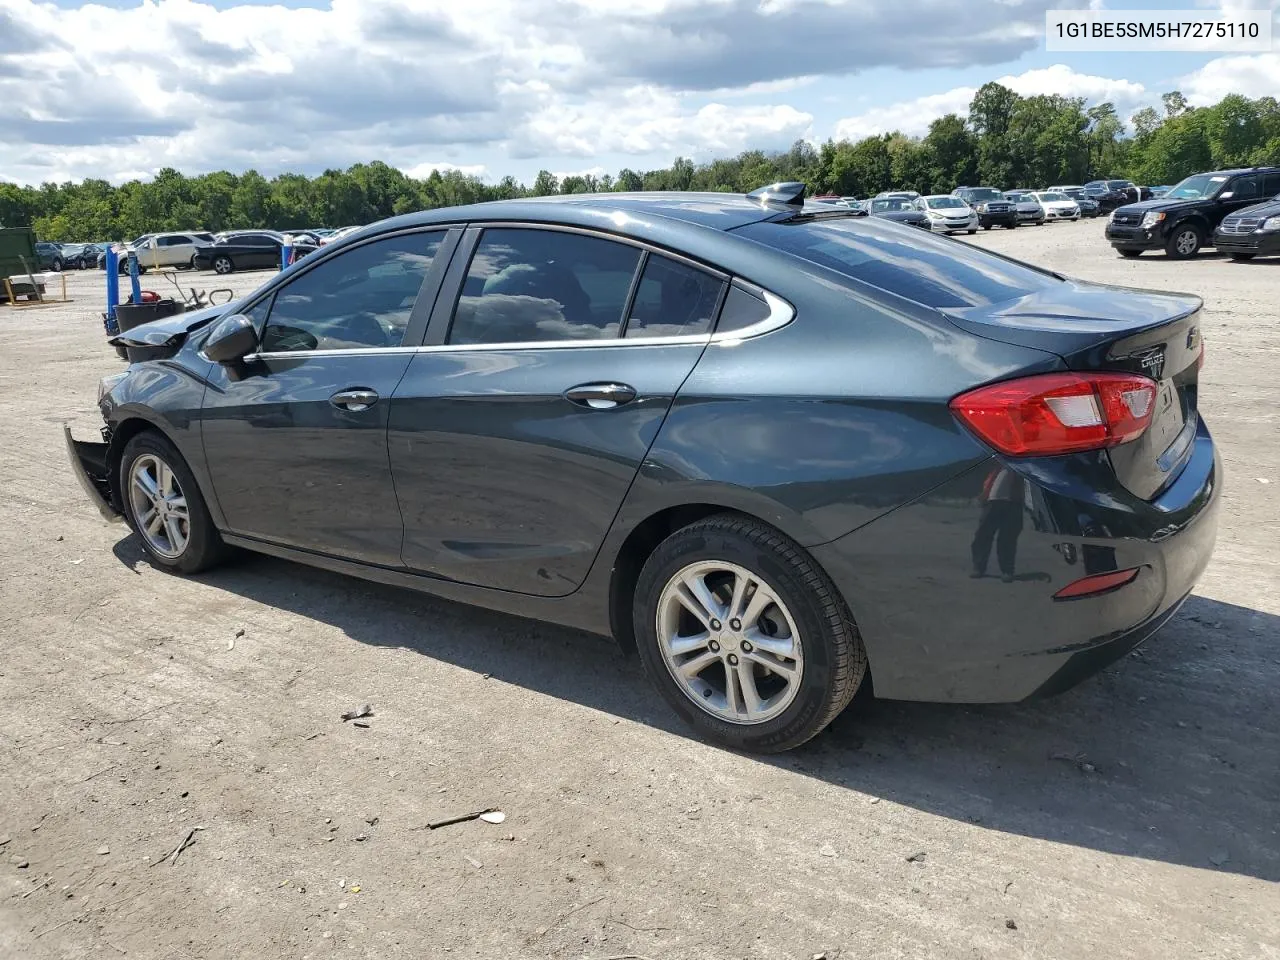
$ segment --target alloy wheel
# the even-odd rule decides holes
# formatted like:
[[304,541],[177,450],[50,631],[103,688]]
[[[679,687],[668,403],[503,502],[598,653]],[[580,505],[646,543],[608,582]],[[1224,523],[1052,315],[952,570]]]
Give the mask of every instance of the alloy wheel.
[[224,275],[232,272],[233,265],[229,258],[225,257],[219,257],[214,261],[213,266],[216,273]]
[[683,567],[667,582],[657,604],[656,633],[664,662],[680,690],[704,711],[720,719],[737,724],[764,723],[785,711],[799,693],[804,667],[802,640],[796,623],[780,596],[764,579],[739,565],[723,561],[701,561]]
[[1199,242],[1195,231],[1188,229],[1179,233],[1175,241],[1175,247],[1178,253],[1184,256],[1188,256],[1196,251]]
[[191,535],[190,518],[186,499],[172,468],[156,455],[147,453],[135,459],[129,471],[128,488],[132,512],[139,532],[153,551],[166,559],[178,559],[186,549]]

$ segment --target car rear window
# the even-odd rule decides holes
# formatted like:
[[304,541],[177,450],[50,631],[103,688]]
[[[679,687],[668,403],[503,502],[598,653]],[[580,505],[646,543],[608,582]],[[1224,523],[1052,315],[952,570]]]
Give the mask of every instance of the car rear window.
[[921,231],[881,220],[853,219],[781,223],[759,222],[739,229],[738,234],[932,308],[980,306],[1014,300],[1063,282],[1051,274],[993,255],[961,241],[924,235]]

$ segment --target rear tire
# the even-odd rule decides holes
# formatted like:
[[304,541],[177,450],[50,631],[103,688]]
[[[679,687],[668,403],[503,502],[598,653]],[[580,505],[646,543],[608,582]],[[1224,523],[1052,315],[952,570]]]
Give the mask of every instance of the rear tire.
[[216,257],[213,261],[212,265],[215,272],[220,275],[226,275],[231,273],[235,270],[233,261],[226,255]]
[[207,569],[224,559],[228,550],[214,526],[207,506],[191,471],[174,445],[160,432],[148,429],[134,436],[125,446],[118,471],[118,488],[125,518],[138,536],[149,559],[154,565],[174,573],[191,574]]
[[1187,259],[1197,256],[1204,241],[1204,237],[1199,228],[1189,224],[1183,224],[1175,227],[1165,247],[1166,253],[1172,259]]
[[983,225],[982,229],[986,231],[988,231],[992,229],[992,225],[987,224],[989,225]]
[[844,601],[828,577],[793,540],[755,519],[725,512],[684,528],[664,540],[647,559],[637,581],[632,613],[638,652],[646,673],[673,710],[705,738],[730,748],[763,753],[781,752],[799,746],[826,728],[852,699],[867,670],[866,652]]
[[976,228],[974,229],[968,229],[967,232],[968,235],[974,235],[978,232]]
[[51,270],[54,272],[62,272],[64,265],[64,261],[59,257],[55,257],[51,263]]

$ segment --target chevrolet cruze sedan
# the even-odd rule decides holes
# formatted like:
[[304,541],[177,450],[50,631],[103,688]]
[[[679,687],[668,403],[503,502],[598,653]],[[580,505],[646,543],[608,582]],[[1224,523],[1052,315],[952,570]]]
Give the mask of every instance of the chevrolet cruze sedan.
[[932,195],[919,198],[915,203],[928,219],[931,232],[951,233],[966,232],[974,235],[979,227],[979,215],[963,199],[949,195]]
[[1088,285],[886,219],[803,202],[803,185],[781,184],[753,194],[601,194],[509,201],[418,213],[371,225],[294,264],[237,304],[140,325],[114,341],[132,363],[101,383],[102,440],[67,440],[75,475],[106,518],[124,517],[157,567],[194,574],[244,548],[610,636],[634,651],[669,705],[707,738],[741,749],[781,752],[821,732],[864,684],[878,697],[955,702],[1016,701],[1061,691],[1147,639],[1179,609],[1211,555],[1221,488],[1221,465],[1198,409],[1201,303],[1196,297]]

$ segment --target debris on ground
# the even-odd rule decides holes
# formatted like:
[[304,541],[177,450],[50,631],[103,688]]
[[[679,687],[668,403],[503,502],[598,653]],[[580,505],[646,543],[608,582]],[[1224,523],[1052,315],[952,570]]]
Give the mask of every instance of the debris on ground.
[[154,866],[165,861],[169,861],[171,866],[176,864],[178,858],[182,852],[195,843],[195,839],[197,832],[203,829],[202,827],[193,827],[185,836],[174,849],[159,860],[153,862],[150,866]]
[[1082,772],[1088,773],[1092,773],[1096,772],[1096,767],[1087,757],[1084,753],[1071,754],[1065,753],[1055,753],[1051,755],[1051,760],[1066,762],[1075,764]]
[[481,810],[446,818],[430,821],[422,827],[412,828],[434,830],[447,826],[480,819],[490,823],[500,823],[504,821],[506,815],[496,808],[487,808]]
[[819,854],[824,857],[833,858],[837,856],[837,852],[833,846],[829,844],[823,844],[819,850]]
[[371,704],[365,704],[358,708],[346,712],[341,715],[342,721],[346,722],[372,716],[374,712]]
[[481,869],[483,865],[481,862],[474,858],[469,855],[464,855],[465,859],[476,869]]
[[371,725],[366,721],[355,720],[352,724],[353,727],[364,729],[369,729]]
[[1017,930],[1016,922],[1012,919],[1006,919],[1005,924],[1006,928],[1010,930]]
[[923,862],[927,856],[927,851],[919,851],[909,855],[905,858],[907,862],[914,863]]
[[96,849],[97,855],[101,856],[105,856],[110,854],[110,850],[108,846],[104,845]]

